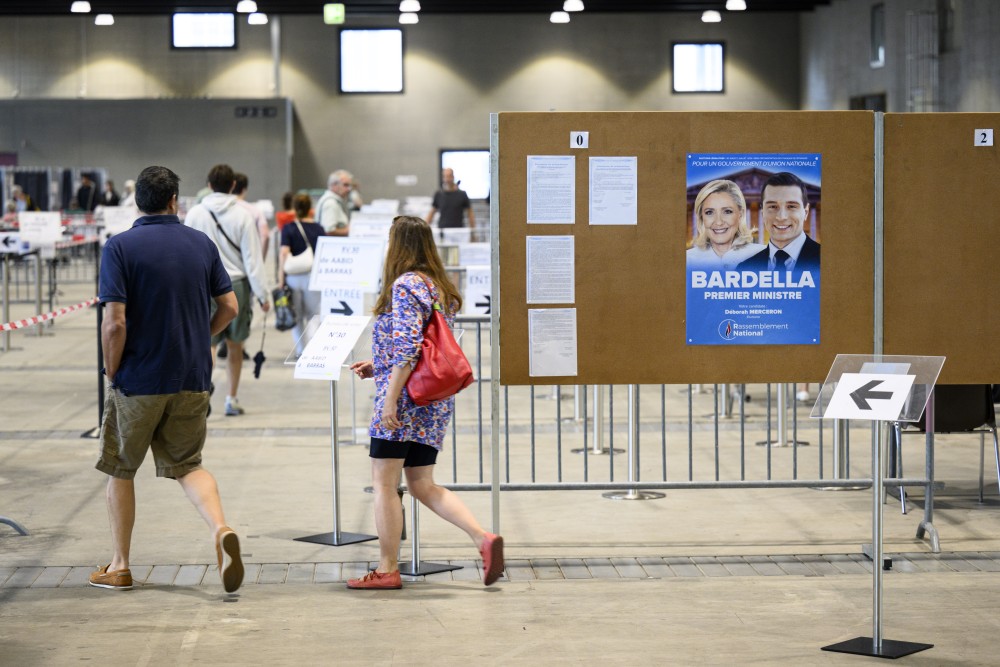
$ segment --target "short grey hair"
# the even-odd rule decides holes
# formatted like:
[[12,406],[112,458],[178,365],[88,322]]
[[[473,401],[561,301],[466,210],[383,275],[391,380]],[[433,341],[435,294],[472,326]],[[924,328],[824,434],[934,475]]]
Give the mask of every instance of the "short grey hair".
[[346,170],[342,169],[338,169],[330,174],[328,178],[328,187],[330,187],[342,178],[346,176],[348,178],[353,182],[353,175]]

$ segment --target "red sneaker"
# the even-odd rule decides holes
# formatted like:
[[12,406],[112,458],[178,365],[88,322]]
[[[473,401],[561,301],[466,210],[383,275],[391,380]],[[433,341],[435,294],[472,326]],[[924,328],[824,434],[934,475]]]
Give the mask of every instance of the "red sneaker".
[[346,586],[350,589],[402,589],[402,584],[399,569],[388,573],[382,573],[375,570],[368,572],[364,577],[355,579],[349,579]]
[[483,542],[480,548],[480,553],[483,560],[483,579],[484,585],[488,586],[494,583],[504,571],[503,540],[502,536],[487,533]]

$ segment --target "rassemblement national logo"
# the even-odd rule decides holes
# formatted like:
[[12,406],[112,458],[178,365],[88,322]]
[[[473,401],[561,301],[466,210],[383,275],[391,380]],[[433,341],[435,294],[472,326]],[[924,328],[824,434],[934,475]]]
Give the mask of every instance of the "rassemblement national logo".
[[730,319],[726,319],[721,322],[718,329],[718,332],[721,337],[726,340],[732,340],[735,336],[736,321]]

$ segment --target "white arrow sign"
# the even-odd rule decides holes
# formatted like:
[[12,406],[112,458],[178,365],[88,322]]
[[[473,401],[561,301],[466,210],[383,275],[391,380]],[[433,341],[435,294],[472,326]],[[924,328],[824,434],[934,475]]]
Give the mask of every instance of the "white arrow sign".
[[840,378],[836,388],[824,413],[822,418],[857,419],[876,421],[895,421],[899,418],[916,376],[909,375],[863,373],[843,373]]
[[6,253],[9,254],[20,254],[27,248],[22,248],[22,244],[19,237],[19,234],[12,232],[0,233],[0,254]]

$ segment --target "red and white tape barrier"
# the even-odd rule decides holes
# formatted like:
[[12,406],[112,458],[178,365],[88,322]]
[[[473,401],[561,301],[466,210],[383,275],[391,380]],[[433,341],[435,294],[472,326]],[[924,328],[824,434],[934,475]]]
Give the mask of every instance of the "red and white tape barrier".
[[62,308],[52,312],[22,320],[18,320],[4,324],[0,324],[0,331],[9,331],[33,326],[40,323],[90,306],[98,302],[98,296],[74,305]]

